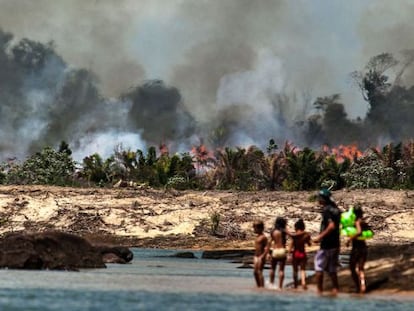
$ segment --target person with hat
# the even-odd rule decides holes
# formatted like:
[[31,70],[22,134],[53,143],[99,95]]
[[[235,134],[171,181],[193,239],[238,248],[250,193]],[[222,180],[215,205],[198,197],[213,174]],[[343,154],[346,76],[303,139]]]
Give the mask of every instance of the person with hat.
[[337,205],[331,198],[331,192],[327,189],[323,188],[318,193],[318,201],[322,209],[322,217],[320,231],[319,235],[313,240],[316,242],[320,242],[320,247],[315,256],[315,263],[314,261],[317,285],[317,290],[320,295],[323,291],[323,280],[324,272],[328,273],[332,282],[332,292],[335,296],[338,293],[339,289],[337,273],[337,269],[339,262],[340,240],[340,222],[341,212]]

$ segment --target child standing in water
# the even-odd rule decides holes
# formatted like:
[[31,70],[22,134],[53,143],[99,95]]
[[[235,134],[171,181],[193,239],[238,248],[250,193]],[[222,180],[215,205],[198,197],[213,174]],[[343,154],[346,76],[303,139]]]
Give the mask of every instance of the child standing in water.
[[301,284],[303,289],[307,289],[306,280],[306,271],[307,257],[305,249],[306,244],[310,246],[311,244],[311,237],[309,233],[305,231],[305,225],[303,220],[299,219],[294,225],[295,230],[295,234],[291,234],[292,241],[290,245],[290,250],[292,253],[292,263],[293,271],[294,287],[297,288],[298,284],[298,271],[300,267],[301,273]]
[[354,209],[354,213],[356,217],[355,222],[356,234],[350,237],[350,239],[347,243],[348,245],[352,242],[352,247],[350,259],[350,268],[352,277],[355,284],[357,293],[365,293],[366,289],[364,267],[367,257],[367,245],[364,239],[358,239],[362,235],[362,231],[369,229],[368,225],[363,218],[363,212],[361,206],[356,205]]
[[264,280],[263,271],[266,259],[268,239],[264,233],[264,225],[263,221],[256,221],[253,225],[254,232],[256,233],[255,245],[254,262],[254,275],[257,287],[264,287]]
[[287,223],[285,219],[281,217],[277,217],[275,223],[273,231],[271,233],[271,238],[268,245],[268,249],[271,250],[271,267],[269,275],[270,275],[270,283],[272,287],[274,287],[275,275],[277,266],[279,263],[279,272],[278,285],[277,289],[281,290],[283,286],[284,276],[284,270],[286,262],[287,257],[286,242],[287,237],[286,226]]

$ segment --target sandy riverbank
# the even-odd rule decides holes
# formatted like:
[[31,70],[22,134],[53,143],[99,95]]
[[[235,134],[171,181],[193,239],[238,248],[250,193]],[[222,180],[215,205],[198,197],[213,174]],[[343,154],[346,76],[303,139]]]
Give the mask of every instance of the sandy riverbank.
[[[128,246],[185,249],[248,249],[252,247],[253,232],[250,226],[255,219],[264,219],[267,230],[271,228],[276,215],[288,218],[290,227],[300,217],[304,219],[308,229],[314,236],[318,232],[320,220],[320,212],[312,197],[314,192],[278,192],[184,191],[167,191],[144,188],[118,188],[112,189],[90,188],[68,188],[37,186],[0,186],[0,234],[21,230],[40,231],[48,229],[55,229],[78,234],[97,242],[111,242]],[[376,233],[374,238],[369,241],[372,251],[370,260],[367,264],[367,274],[382,279],[382,275],[389,277],[375,288],[375,292],[384,291],[391,293],[396,292],[413,291],[414,261],[401,253],[405,250],[412,250],[414,237],[414,191],[369,190],[335,191],[333,197],[342,209],[347,209],[350,204],[360,203]],[[212,215],[220,216],[215,236],[211,234]],[[347,282],[347,270],[340,275],[343,285]]]

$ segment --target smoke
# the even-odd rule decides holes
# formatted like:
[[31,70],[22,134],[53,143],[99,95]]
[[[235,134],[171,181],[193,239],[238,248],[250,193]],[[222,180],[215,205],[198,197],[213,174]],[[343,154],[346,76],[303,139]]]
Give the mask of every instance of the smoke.
[[[16,157],[21,158],[39,150],[45,146],[55,146],[64,140],[74,149],[74,158],[79,161],[90,152],[108,155],[108,150],[113,151],[117,145],[133,149],[142,148],[145,152],[146,144],[157,144],[167,141],[180,141],[192,136],[194,129],[191,116],[182,105],[182,98],[178,89],[166,85],[161,81],[150,81],[129,90],[117,98],[109,99],[101,95],[98,79],[90,70],[69,67],[55,51],[52,44],[44,44],[27,39],[18,40],[13,44],[13,36],[0,30],[0,65],[4,70],[0,81],[2,85],[0,113],[2,140],[0,151],[2,157]],[[124,144],[121,139],[125,139]]]
[[[81,138],[75,151],[72,155],[74,159],[78,161],[82,159],[87,155],[91,155],[97,153],[104,159],[109,157],[115,153],[113,152],[119,148],[126,150],[138,150],[136,149],[144,150],[146,149],[146,145],[139,134],[132,134],[134,133],[111,131],[113,132],[108,132],[89,135]],[[109,145],[108,142],[112,142]]]
[[133,129],[138,130],[143,129],[142,136],[145,141],[156,144],[161,142],[182,140],[191,135],[194,130],[193,120],[191,116],[183,105],[181,95],[178,89],[166,86],[163,82],[159,80],[147,82],[129,91],[123,95],[123,99],[131,102],[131,108],[128,115],[129,123]]
[[[269,135],[285,140],[294,138],[287,130],[288,126],[292,126],[294,124],[287,124],[296,113],[290,111],[286,101],[281,101],[279,96],[284,93],[285,89],[286,77],[281,60],[265,49],[259,55],[253,70],[244,71],[223,76],[220,80],[220,84],[217,93],[217,108],[219,116],[226,116],[221,120],[222,124],[233,124],[228,138],[229,142],[238,145],[247,146],[253,144],[263,147],[268,143]],[[226,111],[235,111],[237,106],[239,113],[226,113]]]
[[[393,5],[389,5],[389,1],[373,1],[367,9],[363,19],[361,19],[358,29],[361,36],[367,40],[362,40],[363,55],[365,55],[365,62],[372,56],[385,52],[389,52],[397,56],[403,64],[407,59],[408,55],[404,52],[414,50],[414,43],[412,39],[412,34],[414,31],[414,26],[412,22],[412,13],[414,9],[414,3],[409,0],[396,1]],[[408,66],[405,71],[401,83],[407,86],[414,86],[414,66]]]
[[69,0],[58,1],[40,0],[23,0],[19,1],[4,0],[0,2],[0,27],[13,33],[17,39],[26,38],[42,42],[53,41],[56,45],[56,51],[70,64],[76,67],[85,68],[97,74],[101,81],[105,95],[115,96],[128,87],[143,79],[145,75],[144,70],[137,59],[130,45],[137,28],[136,22],[141,14],[145,14],[145,10],[141,10],[140,3],[133,1],[123,1],[101,0],[97,1]]
[[[349,73],[364,67],[370,57],[386,51],[395,52],[414,48],[409,37],[412,31],[410,16],[413,6],[409,1],[367,1],[283,0],[180,0],[60,1],[0,0],[0,54],[0,157],[13,156],[23,157],[47,145],[56,145],[62,140],[66,140],[79,158],[86,152],[112,149],[120,141],[112,137],[127,138],[133,149],[144,148],[149,144],[168,143],[172,150],[184,150],[200,138],[214,146],[255,144],[262,148],[271,137],[279,142],[290,140],[297,144],[307,143],[306,123],[313,113],[312,104],[318,97],[340,93],[346,115],[351,119],[357,117],[364,119],[370,104],[363,101],[359,91],[349,83]],[[408,88],[414,83],[414,73],[408,64],[400,83]],[[398,139],[401,132],[376,129],[376,135]],[[412,109],[404,107],[409,119]],[[412,129],[404,123],[402,129]],[[390,119],[386,124],[391,124],[396,120]]]

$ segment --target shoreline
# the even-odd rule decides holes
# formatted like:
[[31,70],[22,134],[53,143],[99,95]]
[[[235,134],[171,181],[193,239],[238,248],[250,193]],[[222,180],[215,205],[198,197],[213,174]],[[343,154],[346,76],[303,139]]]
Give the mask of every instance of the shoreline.
[[[340,287],[340,294],[351,295],[356,297],[373,296],[377,296],[383,298],[387,296],[403,299],[414,298],[414,242],[408,243],[403,242],[397,243],[377,242],[374,244],[369,245],[368,258],[365,267],[367,286],[367,293],[361,294],[354,293],[353,282],[349,271],[346,266],[338,271],[338,276]],[[252,241],[240,241],[236,240],[224,242],[218,238],[198,238],[178,235],[170,237],[163,236],[152,239],[148,238],[142,239],[133,238],[115,237],[110,242],[118,242],[124,243],[130,247],[143,248],[171,249],[179,251],[201,251],[210,255],[206,257],[212,260],[217,259],[235,260],[242,264],[244,268],[251,268],[253,246],[251,247]],[[313,246],[308,251],[310,255],[310,264],[312,267],[313,259],[312,254],[316,253],[317,246]],[[312,274],[308,276],[308,285],[312,288],[316,286]],[[327,277],[324,283],[325,290],[330,291],[330,281]],[[342,255],[347,255],[351,249],[343,247]],[[286,292],[296,292],[291,287]]]
[[[95,243],[107,243],[140,248],[164,248],[178,250],[206,250],[229,249],[242,250],[253,250],[254,233],[251,227],[254,220],[260,219],[265,222],[265,232],[268,234],[276,216],[285,216],[291,226],[299,218],[305,219],[306,229],[313,236],[318,234],[320,225],[320,210],[312,199],[314,192],[263,191],[264,192],[156,190],[151,188],[72,188],[55,186],[0,186],[0,236],[8,232],[58,230],[79,235]],[[367,269],[372,269],[374,274],[389,274],[391,276],[386,286],[381,286],[370,294],[385,290],[384,293],[392,293],[395,290],[403,293],[407,289],[410,294],[414,294],[414,191],[386,190],[384,189],[353,190],[334,191],[333,197],[342,210],[346,210],[352,204],[358,203],[362,205],[369,223],[374,228],[375,235],[368,243],[370,249]],[[213,216],[218,215],[217,227],[213,235]],[[375,260],[385,259],[375,267]],[[368,263],[372,262],[373,266],[368,268]]]
[[[369,246],[368,259],[365,266],[367,285],[367,292],[363,294],[357,294],[353,292],[353,283],[349,270],[345,267],[338,271],[340,290],[339,296],[348,295],[358,298],[369,297],[377,297],[381,299],[391,297],[400,300],[414,300],[414,242],[410,243],[377,243]],[[205,256],[210,260],[221,259],[235,262],[234,258],[242,264],[253,262],[251,253],[255,250],[251,247],[252,241],[242,240],[226,240],[223,244],[223,239],[217,238],[197,238],[186,235],[162,236],[154,238],[143,238],[119,236],[83,235],[87,240],[96,245],[117,245],[132,248],[167,249],[186,252],[201,251],[204,259],[204,254],[223,253],[218,256]],[[313,273],[307,275],[309,289],[316,294],[316,286]],[[294,290],[290,284],[285,284],[286,288],[282,293],[300,294],[302,290]],[[326,276],[324,284],[325,296],[330,297],[330,281]],[[310,266],[313,262],[313,255],[318,247],[314,246],[308,250]],[[345,256],[350,249],[345,249],[341,254]],[[252,269],[249,263],[248,268]]]

